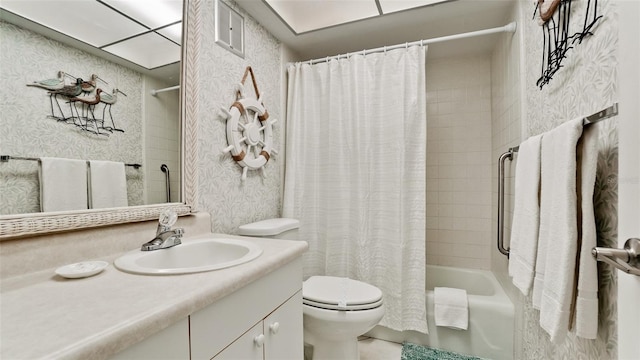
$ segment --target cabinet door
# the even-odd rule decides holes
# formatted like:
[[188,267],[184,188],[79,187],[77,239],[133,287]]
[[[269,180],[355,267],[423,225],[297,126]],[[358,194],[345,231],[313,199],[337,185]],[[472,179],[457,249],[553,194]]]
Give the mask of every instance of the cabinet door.
[[298,360],[303,359],[303,324],[302,301],[301,291],[298,291],[264,320],[265,349],[265,360]]
[[213,358],[215,360],[262,360],[264,356],[264,344],[265,338],[263,334],[263,322],[261,321],[232,343]]

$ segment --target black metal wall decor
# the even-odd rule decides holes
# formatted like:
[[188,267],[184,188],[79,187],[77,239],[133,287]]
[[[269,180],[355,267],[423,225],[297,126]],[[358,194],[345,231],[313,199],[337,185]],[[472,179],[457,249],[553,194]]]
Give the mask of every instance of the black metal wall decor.
[[[125,132],[116,126],[111,111],[111,107],[116,103],[118,93],[127,96],[123,92],[118,89],[114,88],[111,94],[104,92],[101,88],[97,88],[97,81],[99,80],[108,85],[108,83],[95,74],[91,75],[90,80],[85,81],[81,78],[73,77],[62,71],[58,71],[57,78],[35,81],[26,85],[47,90],[50,101],[51,111],[50,117],[58,121],[73,125],[85,131],[98,135],[108,136],[114,132]],[[70,117],[66,115],[59,103],[59,96],[69,104]],[[96,118],[95,113],[95,107],[101,103],[103,104],[102,118]],[[111,122],[111,126],[105,126],[105,112],[108,108]],[[65,84],[65,77],[73,78],[72,84]],[[54,105],[55,100],[60,117],[55,114]]]
[[587,0],[587,4],[585,14],[583,26],[581,30],[572,34],[570,30],[571,4],[573,0],[537,0],[536,7],[534,13],[534,20],[537,15],[543,31],[543,53],[541,69],[541,75],[536,84],[541,89],[550,82],[556,72],[563,66],[562,62],[567,56],[568,51],[573,48],[576,43],[579,44],[588,36],[593,35],[592,30],[595,25],[602,16],[597,14],[597,0]]

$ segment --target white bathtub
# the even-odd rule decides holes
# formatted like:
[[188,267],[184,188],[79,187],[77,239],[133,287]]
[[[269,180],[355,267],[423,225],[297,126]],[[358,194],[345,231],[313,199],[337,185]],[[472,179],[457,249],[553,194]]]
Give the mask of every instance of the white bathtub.
[[[398,342],[408,342],[484,358],[497,360],[513,358],[514,314],[514,306],[491,271],[487,271],[428,265],[426,291],[427,316],[429,335],[411,331],[400,332],[378,326],[365,335],[380,339]],[[446,287],[461,288],[467,290],[469,305],[469,329],[464,331],[435,326],[433,287]]]

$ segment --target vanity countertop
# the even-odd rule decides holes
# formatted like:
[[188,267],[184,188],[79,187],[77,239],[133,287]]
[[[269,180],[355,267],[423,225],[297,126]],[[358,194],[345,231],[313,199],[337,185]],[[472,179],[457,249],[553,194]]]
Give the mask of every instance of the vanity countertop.
[[253,261],[230,268],[194,274],[157,276],[128,274],[115,268],[112,263],[120,254],[100,259],[86,259],[107,261],[111,264],[101,273],[92,277],[77,279],[66,279],[55,274],[53,269],[2,280],[0,295],[0,359],[37,359],[44,358],[67,359],[105,359],[179,321],[300,256],[307,248],[307,242],[243,237],[221,234],[210,234],[187,238],[183,241],[205,237],[237,238],[259,244],[264,252]]

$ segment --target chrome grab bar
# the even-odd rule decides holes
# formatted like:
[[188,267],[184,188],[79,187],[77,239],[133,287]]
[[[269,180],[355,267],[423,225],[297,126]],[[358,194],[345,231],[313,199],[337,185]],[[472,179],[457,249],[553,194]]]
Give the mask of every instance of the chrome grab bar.
[[501,253],[509,258],[510,251],[504,247],[504,188],[505,184],[504,173],[505,161],[508,159],[512,161],[513,159],[513,154],[519,149],[517,147],[511,148],[499,157],[498,168],[498,207],[497,230],[497,247],[500,253]]
[[165,182],[166,182],[165,186],[167,203],[171,203],[170,188],[170,172],[168,167],[165,163],[161,165],[161,171],[166,174],[165,175]]
[[627,273],[640,276],[640,239],[636,238],[630,238],[626,241],[623,249],[617,249],[598,247],[594,247],[592,250],[592,254],[597,261],[601,261],[613,266]]

